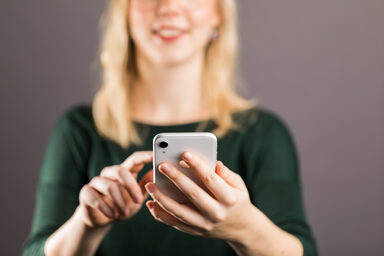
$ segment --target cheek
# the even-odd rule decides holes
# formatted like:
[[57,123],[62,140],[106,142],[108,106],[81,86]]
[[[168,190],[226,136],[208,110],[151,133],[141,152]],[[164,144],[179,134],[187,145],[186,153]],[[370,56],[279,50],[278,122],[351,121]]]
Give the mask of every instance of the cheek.
[[129,20],[131,35],[134,39],[142,34],[146,31],[150,31],[150,25],[153,19],[153,10],[136,6],[134,2],[133,4],[132,2],[129,15]]
[[194,10],[190,11],[188,16],[189,16],[190,21],[193,26],[203,26],[212,28],[217,25],[217,11],[214,4],[210,4],[207,6],[201,7]]
[[213,19],[212,13],[211,11],[203,10],[199,10],[190,13],[189,17],[192,30],[193,37],[195,41],[198,45],[203,46],[207,44],[211,37],[213,29],[216,25]]

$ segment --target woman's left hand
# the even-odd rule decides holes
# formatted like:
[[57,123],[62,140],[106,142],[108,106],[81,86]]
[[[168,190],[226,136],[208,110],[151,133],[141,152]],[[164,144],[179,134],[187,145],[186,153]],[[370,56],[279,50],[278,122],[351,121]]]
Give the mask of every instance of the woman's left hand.
[[190,234],[230,241],[235,241],[240,231],[247,227],[251,216],[248,215],[255,213],[254,207],[250,200],[247,188],[241,177],[227,168],[221,161],[217,161],[215,171],[209,167],[196,155],[192,155],[191,152],[184,152],[180,164],[184,168],[189,168],[194,171],[211,193],[208,193],[174,166],[169,163],[163,163],[159,166],[159,170],[173,182],[190,200],[196,208],[191,207],[177,202],[163,193],[151,182],[147,183],[145,187],[148,192],[154,200],[147,201],[146,205],[155,219],[171,226],[179,230]]

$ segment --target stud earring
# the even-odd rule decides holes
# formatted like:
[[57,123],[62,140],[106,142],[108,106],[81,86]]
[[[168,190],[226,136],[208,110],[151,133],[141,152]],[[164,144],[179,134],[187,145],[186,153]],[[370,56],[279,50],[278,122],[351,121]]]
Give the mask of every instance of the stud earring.
[[214,28],[211,35],[211,41],[216,41],[219,37],[219,33],[217,28]]

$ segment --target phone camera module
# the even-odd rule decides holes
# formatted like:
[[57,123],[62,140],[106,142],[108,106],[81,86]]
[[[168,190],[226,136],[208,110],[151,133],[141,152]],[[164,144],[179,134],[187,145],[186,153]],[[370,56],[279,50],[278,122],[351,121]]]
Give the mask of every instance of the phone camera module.
[[165,141],[163,141],[159,143],[159,146],[162,148],[166,148],[168,145],[169,144]]

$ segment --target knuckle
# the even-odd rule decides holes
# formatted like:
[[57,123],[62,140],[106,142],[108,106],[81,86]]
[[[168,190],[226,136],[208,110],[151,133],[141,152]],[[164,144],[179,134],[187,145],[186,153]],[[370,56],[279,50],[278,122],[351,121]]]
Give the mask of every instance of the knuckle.
[[236,204],[237,200],[237,199],[236,195],[232,194],[229,194],[226,199],[226,203],[230,206],[232,206]]
[[215,173],[211,172],[210,172],[204,177],[204,181],[207,183],[205,184],[211,184],[215,179]]
[[124,167],[123,166],[119,166],[116,170],[116,173],[118,177],[122,177],[121,176],[124,171]]
[[89,189],[89,185],[87,184],[85,185],[84,185],[80,191],[79,196],[79,201],[83,201],[86,197],[87,190]]
[[98,176],[93,177],[90,181],[89,184],[93,184],[93,183],[97,182],[98,178]]
[[190,193],[190,197],[194,200],[196,200],[200,197],[200,193],[199,190],[195,189],[192,189]]
[[206,223],[202,228],[204,233],[207,233],[212,231],[213,229],[213,225],[210,223]]
[[131,172],[127,172],[127,169],[124,167],[120,166],[120,167],[116,169],[116,173],[115,178],[120,182],[124,182],[124,177],[131,174],[129,173]]
[[88,194],[90,189],[91,189],[91,186],[89,184],[85,184],[87,185],[84,185],[80,192],[80,196],[83,197],[84,197]]
[[100,173],[100,175],[104,175],[109,169],[111,167],[104,167]]
[[223,222],[226,218],[226,212],[222,210],[218,210],[220,211],[216,211],[213,215],[212,213],[212,220],[216,223]]
[[82,188],[80,192],[80,193],[84,192],[83,193],[88,190],[89,190],[90,186],[89,184],[85,184]]

